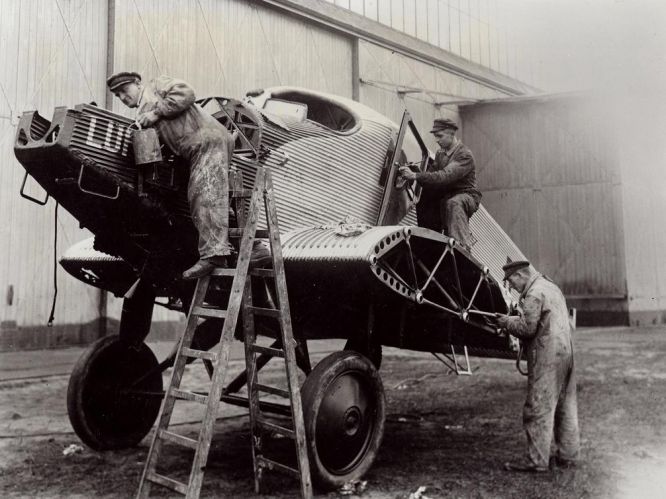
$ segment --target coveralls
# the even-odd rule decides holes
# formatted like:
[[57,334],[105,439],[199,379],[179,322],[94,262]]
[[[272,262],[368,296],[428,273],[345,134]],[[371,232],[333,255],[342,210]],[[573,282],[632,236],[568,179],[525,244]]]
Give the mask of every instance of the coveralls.
[[458,140],[449,150],[441,149],[437,151],[434,161],[425,172],[416,173],[416,180],[423,188],[420,200],[417,206],[417,216],[419,225],[439,232],[443,231],[469,249],[476,241],[469,229],[469,219],[477,210],[482,196],[477,186],[474,160],[470,150]]
[[555,438],[556,455],[560,460],[575,461],[579,450],[579,437],[576,386],[572,338],[567,306],[562,292],[551,280],[536,272],[529,281],[520,296],[523,312],[522,316],[511,316],[506,326],[507,332],[523,340],[527,352],[528,374],[528,390],[523,412],[523,424],[527,439],[527,452],[530,463],[539,467],[548,467],[553,433]]
[[198,251],[201,259],[232,254],[233,250],[228,238],[229,220],[229,194],[228,177],[233,147],[231,135],[228,130],[196,103],[193,89],[183,81],[161,75],[144,87],[139,103],[138,109],[139,115],[153,110],[160,118],[154,125],[162,141],[174,152],[186,160],[190,167],[190,175],[188,187],[188,199],[193,222],[199,233]]

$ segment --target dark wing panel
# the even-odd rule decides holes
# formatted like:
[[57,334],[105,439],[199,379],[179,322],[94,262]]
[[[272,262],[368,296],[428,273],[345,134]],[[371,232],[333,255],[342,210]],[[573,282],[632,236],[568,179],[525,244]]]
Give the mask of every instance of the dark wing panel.
[[451,239],[432,231],[415,227],[386,226],[366,229],[359,228],[356,234],[342,225],[335,228],[302,229],[285,234],[283,247],[291,307],[294,323],[307,337],[332,337],[347,338],[363,334],[367,325],[368,306],[376,306],[377,333],[384,344],[426,351],[446,351],[450,344],[475,348],[491,356],[504,357],[514,355],[508,337],[499,334],[491,318],[495,312],[505,313],[509,310],[502,288],[486,268],[467,253],[459,249]]
[[94,238],[89,238],[74,245],[68,249],[59,261],[62,267],[72,276],[85,283],[104,290],[109,291],[117,295],[123,295],[137,279],[137,274],[130,265],[120,258],[112,256],[94,249]]

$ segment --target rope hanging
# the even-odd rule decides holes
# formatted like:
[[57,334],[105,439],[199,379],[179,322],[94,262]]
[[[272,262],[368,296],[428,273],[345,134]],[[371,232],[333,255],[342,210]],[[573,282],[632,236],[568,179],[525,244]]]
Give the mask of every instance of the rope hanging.
[[54,292],[51,310],[47,324],[48,327],[52,327],[55,317],[55,313],[56,301],[58,292],[57,281],[57,246],[58,228],[57,224],[58,220],[58,211],[59,203],[56,202],[54,213],[54,241],[53,264],[53,278]]

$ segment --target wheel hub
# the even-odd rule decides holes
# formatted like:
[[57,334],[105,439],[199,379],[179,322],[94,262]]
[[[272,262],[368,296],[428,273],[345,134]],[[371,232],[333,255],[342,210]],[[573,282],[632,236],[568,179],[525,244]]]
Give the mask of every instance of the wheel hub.
[[344,416],[344,425],[343,425],[346,435],[352,436],[356,434],[363,423],[363,417],[361,411],[357,406],[348,408]]

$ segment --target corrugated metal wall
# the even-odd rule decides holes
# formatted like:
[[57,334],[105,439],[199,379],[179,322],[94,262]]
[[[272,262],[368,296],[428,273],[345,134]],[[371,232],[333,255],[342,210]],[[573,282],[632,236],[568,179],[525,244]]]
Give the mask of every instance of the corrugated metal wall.
[[622,300],[627,293],[623,243],[620,165],[613,133],[613,120],[607,108],[599,101],[589,96],[558,96],[541,99],[517,99],[511,102],[478,104],[461,107],[465,140],[475,155],[484,204],[537,268],[552,277],[569,297],[580,299]]
[[[45,325],[48,317],[53,291],[54,202],[50,201],[46,207],[40,207],[19,197],[19,191],[24,171],[13,155],[13,139],[18,118],[23,111],[38,109],[49,115],[55,106],[94,101],[103,104],[105,94],[107,6],[105,1],[73,0],[3,0],[0,12],[0,167],[0,214],[3,220],[0,230],[0,317],[5,340],[10,336],[6,332],[17,325],[24,326]],[[85,323],[98,317],[99,291],[64,276],[64,271],[60,269],[58,306],[56,312],[58,323]],[[58,254],[83,237],[77,223],[61,209],[58,224]],[[42,197],[41,189],[33,182],[29,191],[33,196]]]
[[619,155],[622,166],[622,177],[625,243],[630,320],[632,324],[666,323],[666,231],[664,227],[664,215],[666,211],[666,141],[666,103],[654,99],[655,93],[624,95],[617,97],[618,111],[618,125],[621,130],[622,145],[619,149]]
[[352,92],[351,41],[347,38],[253,3],[240,0],[183,0],[175,2],[152,0],[116,0],[116,19],[114,67],[118,70],[136,70],[147,76],[152,77],[162,74],[176,75],[192,84],[199,95],[243,96],[247,90],[278,85],[297,85],[350,97]]
[[[365,41],[360,41],[358,51],[360,79],[366,83],[361,83],[359,93],[360,101],[399,123],[405,108],[409,111],[424,139],[432,151],[436,150],[437,146],[428,132],[435,117],[447,117],[460,122],[456,105],[437,106],[436,103],[454,100],[493,98],[503,95],[499,92],[427,64],[420,62]],[[397,90],[404,90],[405,86],[426,90],[421,92],[399,94]]]
[[398,30],[482,65],[507,74],[516,75],[517,67],[514,45],[509,46],[509,34],[503,22],[503,12],[499,0],[325,0],[340,7],[345,8]]

